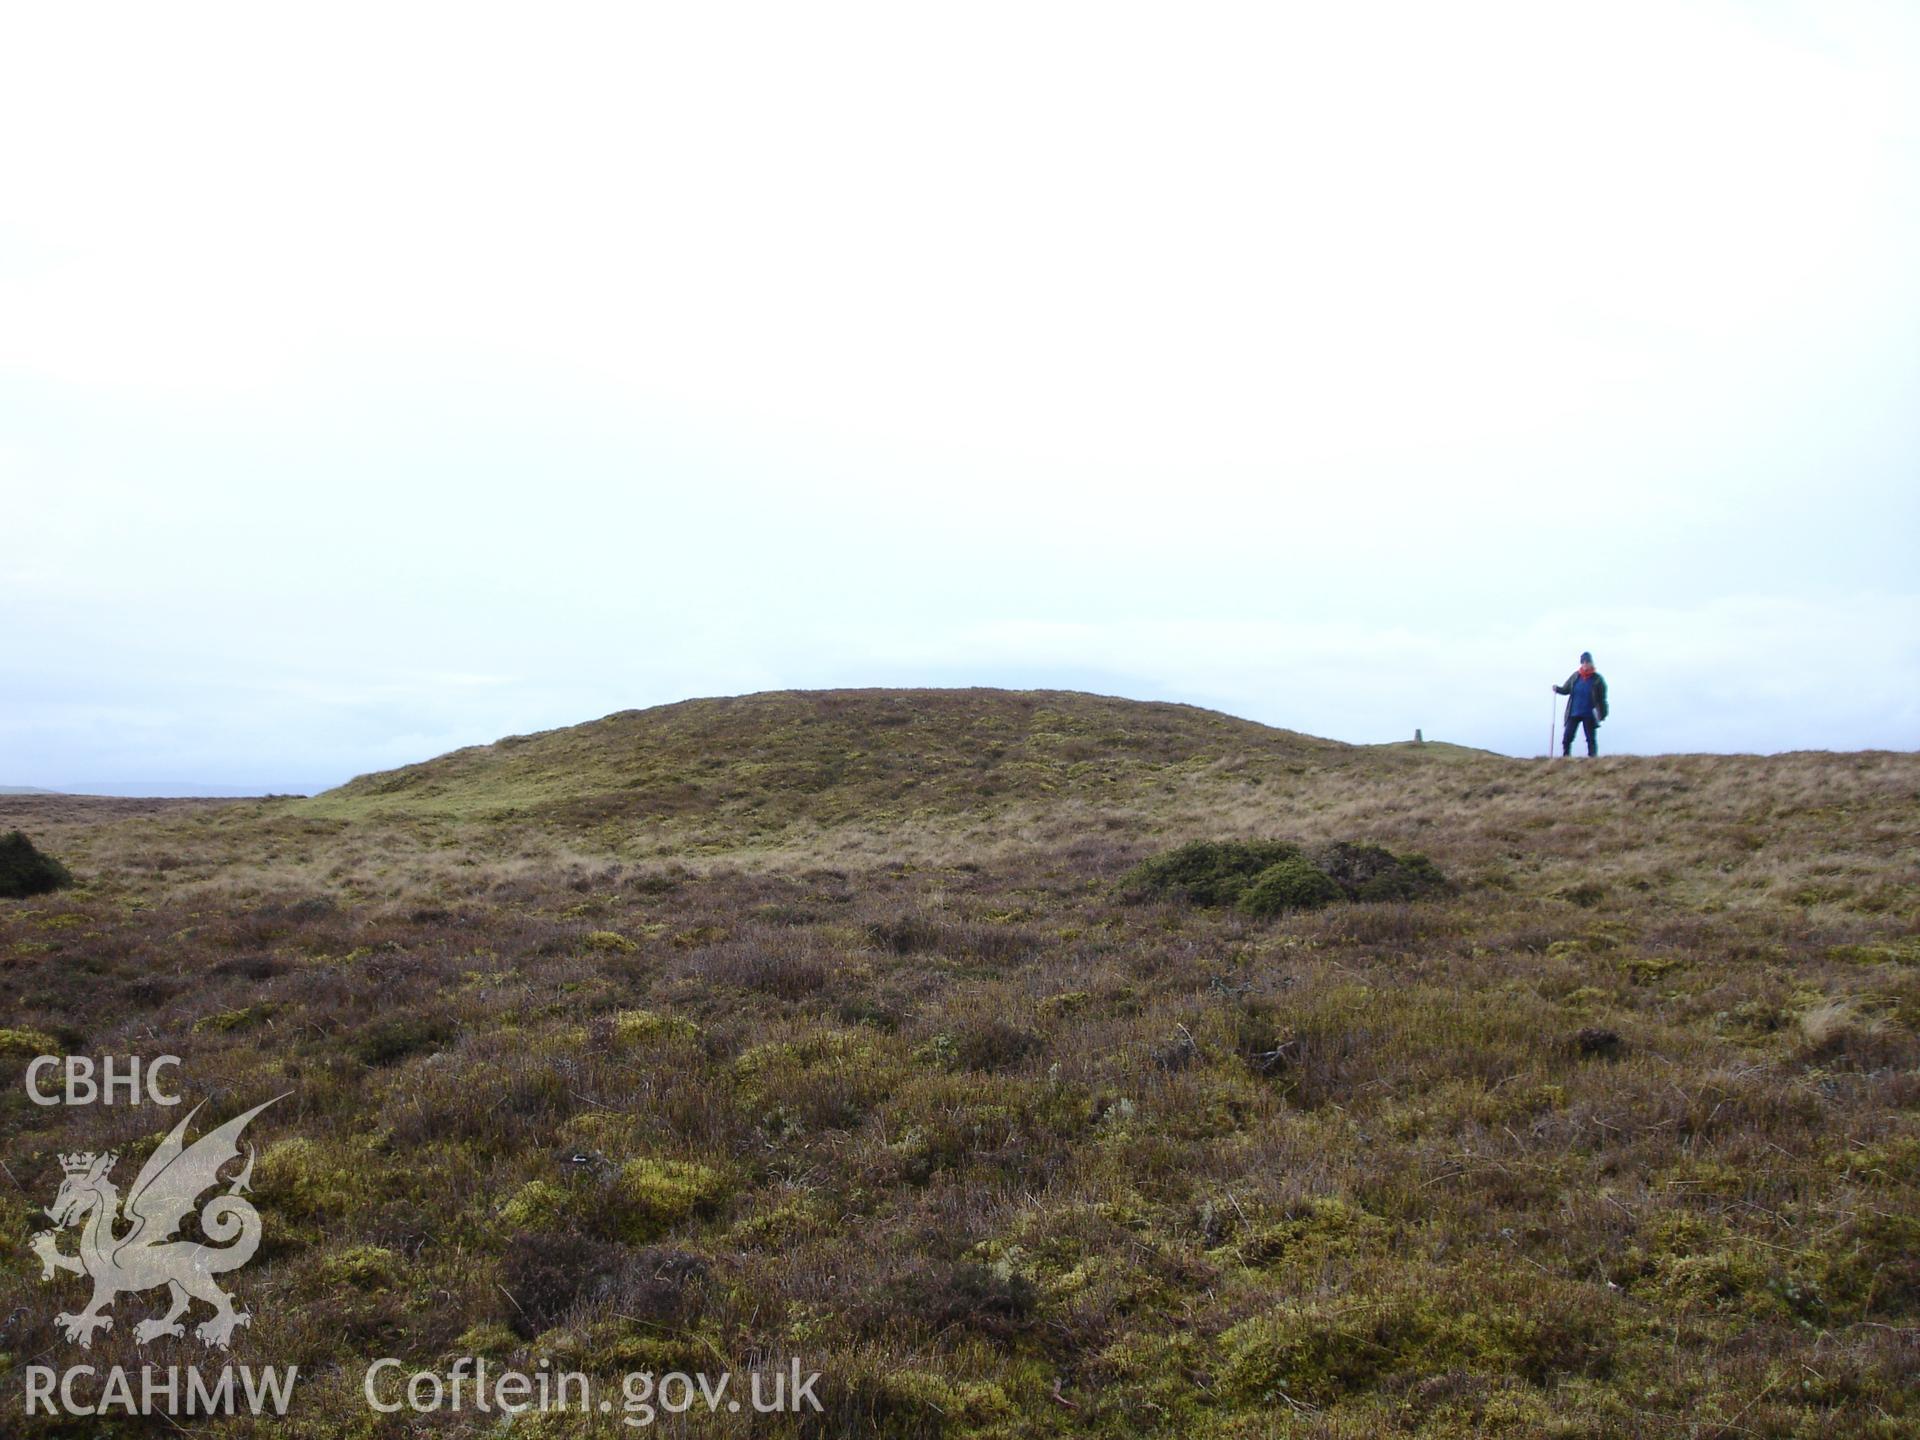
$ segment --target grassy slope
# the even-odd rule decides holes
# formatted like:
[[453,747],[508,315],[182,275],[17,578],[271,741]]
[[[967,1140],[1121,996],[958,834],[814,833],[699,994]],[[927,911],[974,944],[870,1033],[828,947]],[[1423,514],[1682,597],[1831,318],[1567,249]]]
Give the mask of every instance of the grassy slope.
[[[1189,709],[1058,694],[840,692],[692,702],[461,753],[301,802],[0,801],[0,829],[20,823],[83,876],[84,890],[0,906],[0,1002],[10,1021],[91,1053],[181,1053],[189,1085],[229,1112],[291,1087],[256,1176],[270,1247],[237,1287],[257,1315],[247,1354],[313,1371],[296,1434],[359,1434],[358,1365],[371,1355],[552,1354],[602,1372],[805,1356],[835,1408],[825,1434],[1905,1434],[1920,1420],[1908,1386],[1920,1320],[1920,905],[1920,757],[1902,754],[1518,762],[1445,746],[1348,748]],[[1227,914],[1117,902],[1111,881],[1140,854],[1197,834],[1362,838],[1425,851],[1464,883],[1458,898],[1418,907],[1366,906],[1254,925]],[[141,1111],[46,1112],[27,1105],[0,1040],[0,1147],[22,1188],[0,1187],[0,1351],[21,1358],[59,1347],[22,1241],[62,1148],[121,1146],[127,1171],[157,1128]],[[136,1358],[123,1325],[90,1360]],[[1619,1047],[1582,1052],[1580,1031],[1612,1031]]]
[[1351,748],[1189,706],[1147,703],[1063,692],[974,690],[768,692],[621,712],[587,724],[504,740],[352,781],[301,808],[315,815],[533,815],[588,826],[604,821],[688,819],[760,830],[790,822],[882,824],[920,814],[986,809],[1015,797],[1124,795],[1229,762],[1269,769],[1319,760]]

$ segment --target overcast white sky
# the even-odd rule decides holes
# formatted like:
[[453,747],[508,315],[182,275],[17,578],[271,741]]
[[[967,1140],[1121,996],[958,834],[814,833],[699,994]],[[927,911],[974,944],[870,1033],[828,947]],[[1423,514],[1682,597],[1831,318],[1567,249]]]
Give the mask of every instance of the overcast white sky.
[[1902,3],[1467,4],[8,6],[0,39],[0,783],[311,787],[477,741],[693,695],[849,683],[1054,685],[1193,702],[1350,741],[1435,736],[1527,755],[1545,749],[1550,683],[1590,647],[1615,690],[1608,750],[1915,747],[1920,729],[1920,7]]

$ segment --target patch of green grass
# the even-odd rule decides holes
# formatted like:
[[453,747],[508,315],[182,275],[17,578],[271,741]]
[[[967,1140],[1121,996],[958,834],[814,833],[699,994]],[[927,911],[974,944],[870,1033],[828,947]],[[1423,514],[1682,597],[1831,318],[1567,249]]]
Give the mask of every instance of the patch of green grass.
[[1332,878],[1303,857],[1295,856],[1262,869],[1240,893],[1235,903],[1239,911],[1256,918],[1270,918],[1288,911],[1317,909],[1344,898],[1343,890]]
[[1137,865],[1120,880],[1123,892],[1140,897],[1180,898],[1204,906],[1229,906],[1237,904],[1258,876],[1283,863],[1300,860],[1300,846],[1284,841],[1194,841]]
[[1286,841],[1194,841],[1136,865],[1120,879],[1120,893],[1134,899],[1160,898],[1184,900],[1200,906],[1233,906],[1253,918],[1271,918],[1289,911],[1317,909],[1337,901],[1405,901],[1445,894],[1451,886],[1432,861],[1422,854],[1398,856],[1380,846],[1341,841],[1310,847]]

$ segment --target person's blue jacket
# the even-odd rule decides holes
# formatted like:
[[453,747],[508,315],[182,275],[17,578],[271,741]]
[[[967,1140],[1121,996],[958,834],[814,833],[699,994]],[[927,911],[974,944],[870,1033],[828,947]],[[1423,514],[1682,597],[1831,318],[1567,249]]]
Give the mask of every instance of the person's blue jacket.
[[1605,721],[1608,713],[1607,689],[1604,677],[1596,670],[1589,676],[1583,676],[1577,669],[1563,685],[1554,687],[1556,692],[1570,696],[1566,714],[1571,720],[1592,715],[1597,721]]

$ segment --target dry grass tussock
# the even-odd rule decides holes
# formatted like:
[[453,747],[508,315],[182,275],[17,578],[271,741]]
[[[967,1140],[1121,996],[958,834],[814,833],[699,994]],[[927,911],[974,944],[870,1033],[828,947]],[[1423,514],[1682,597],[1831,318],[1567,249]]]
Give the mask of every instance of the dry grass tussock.
[[[61,1149],[150,1146],[157,1121],[126,1106],[60,1113],[27,1105],[18,1070],[44,1044],[80,1053],[179,1053],[191,1093],[230,1113],[283,1090],[255,1176],[269,1244],[240,1287],[256,1318],[242,1358],[304,1367],[297,1435],[367,1435],[357,1378],[367,1357],[480,1353],[529,1369],[541,1355],[599,1373],[780,1364],[794,1354],[825,1373],[826,1416],[783,1429],[724,1415],[702,1433],[807,1435],[1886,1436],[1920,1424],[1920,756],[1897,754],[1515,761],[1437,747],[1364,749],[1068,698],[974,695],[926,717],[910,702],[782,697],[730,714],[719,701],[506,747],[516,766],[490,801],[483,754],[315,802],[169,803],[0,799],[0,831],[18,826],[74,869],[78,888],[0,907],[0,1284],[0,1372],[57,1347],[51,1299],[23,1247]],[[1190,838],[1365,841],[1431,857],[1458,888],[1420,903],[1341,904],[1272,919],[1121,893],[1129,866]],[[125,1327],[101,1339],[90,1363],[138,1363]],[[13,1380],[0,1429],[28,1434]],[[625,793],[619,754],[649,744]],[[592,1434],[597,1420],[519,1433]],[[480,1434],[473,1415],[431,1433]]]

